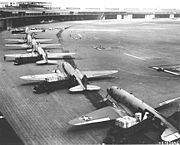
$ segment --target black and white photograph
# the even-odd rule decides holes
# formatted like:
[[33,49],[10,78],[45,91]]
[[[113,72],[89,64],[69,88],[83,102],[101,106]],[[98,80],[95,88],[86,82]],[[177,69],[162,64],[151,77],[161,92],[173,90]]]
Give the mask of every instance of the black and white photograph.
[[96,144],[106,145],[107,144],[180,144],[180,1],[174,0],[98,0],[0,0],[0,145],[69,145],[73,144],[77,145]]

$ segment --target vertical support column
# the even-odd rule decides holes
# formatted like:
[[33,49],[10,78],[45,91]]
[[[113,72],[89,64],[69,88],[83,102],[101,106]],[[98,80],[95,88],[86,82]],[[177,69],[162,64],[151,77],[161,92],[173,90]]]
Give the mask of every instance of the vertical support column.
[[0,30],[4,30],[6,27],[5,21],[6,20],[2,19],[0,21]]
[[174,18],[174,14],[170,14],[169,18],[173,19]]
[[117,20],[118,20],[122,19],[122,15],[117,15]]
[[124,14],[124,19],[132,19],[133,17],[133,15],[131,14],[126,14],[125,16]]
[[6,19],[6,28],[7,30],[12,28],[12,19]]
[[153,14],[146,14],[145,17],[145,19],[151,19],[155,18],[155,15]]

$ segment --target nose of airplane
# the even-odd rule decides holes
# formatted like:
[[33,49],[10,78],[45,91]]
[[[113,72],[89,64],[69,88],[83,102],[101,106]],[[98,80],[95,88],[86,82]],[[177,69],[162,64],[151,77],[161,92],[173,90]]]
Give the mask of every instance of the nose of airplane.
[[113,92],[113,91],[117,89],[119,87],[115,86],[111,86],[113,87],[107,88],[107,92],[110,96]]
[[108,87],[107,91],[110,96],[113,96],[118,94],[119,96],[121,93],[121,91],[122,89],[116,86],[113,86],[109,88]]

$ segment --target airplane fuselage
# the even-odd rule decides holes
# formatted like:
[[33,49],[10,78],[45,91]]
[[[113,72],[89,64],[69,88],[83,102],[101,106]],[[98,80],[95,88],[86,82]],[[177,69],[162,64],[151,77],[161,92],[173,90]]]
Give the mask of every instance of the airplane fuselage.
[[44,60],[47,60],[47,54],[42,48],[38,46],[37,49],[37,54],[38,52],[39,56],[42,56]]
[[67,76],[72,78],[73,76],[79,84],[80,86],[81,84],[81,88],[82,86],[84,90],[85,88],[81,80],[82,80],[83,76],[83,75],[76,67],[76,69],[71,66],[73,65],[68,64],[70,63],[64,62],[62,65],[65,73],[66,73]]
[[178,132],[178,130],[169,122],[168,122],[166,118],[159,114],[161,113],[158,112],[153,108],[141,100],[137,98],[131,94],[124,90],[120,88],[113,86],[115,87],[110,88],[108,91],[111,97],[118,102],[120,102],[125,105],[129,105],[128,104],[135,108],[137,110],[147,111],[153,114],[154,116],[154,118],[158,118],[161,122],[163,125],[164,126],[172,129],[173,130]]

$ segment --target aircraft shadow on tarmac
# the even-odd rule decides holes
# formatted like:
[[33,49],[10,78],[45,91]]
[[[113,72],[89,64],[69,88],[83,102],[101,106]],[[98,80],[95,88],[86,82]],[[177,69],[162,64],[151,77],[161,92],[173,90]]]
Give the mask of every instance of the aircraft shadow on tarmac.
[[[39,56],[35,58],[25,58],[27,59],[23,58],[16,58],[13,60],[6,60],[8,62],[13,62],[17,65],[23,65],[32,63],[36,63],[36,62],[41,60],[42,58],[43,57]],[[63,58],[51,58],[51,60],[57,60],[72,59],[82,59],[80,58],[76,58],[74,57],[68,58],[67,59],[65,55]],[[45,63],[38,66],[44,65],[48,65]],[[56,64],[47,64],[50,65],[58,65]],[[5,58],[3,59],[5,60]]]
[[[34,83],[30,82],[32,83],[21,84],[21,86],[29,86],[34,85],[33,91],[35,92],[33,93],[39,93],[37,94],[44,93],[48,93],[58,90],[71,88],[72,87],[78,85],[78,83],[72,80],[64,80],[66,81],[54,82],[49,83],[44,81],[40,82],[32,82]],[[103,78],[98,79],[100,78],[96,79],[95,78],[90,80],[100,80],[109,79],[113,79],[113,77],[101,77]],[[88,95],[88,92],[89,91],[85,91],[83,92],[85,93],[87,92]],[[91,91],[91,93],[94,92],[98,92],[96,91]],[[85,94],[83,94],[85,95],[87,95]]]
[[21,84],[21,86],[33,86],[31,85],[35,86],[33,88],[33,92],[39,94],[44,93],[48,93],[58,90],[69,88],[72,86],[70,82],[71,81],[64,81],[58,82],[48,83],[43,81],[41,82],[32,82],[34,83],[30,82],[32,83]]

